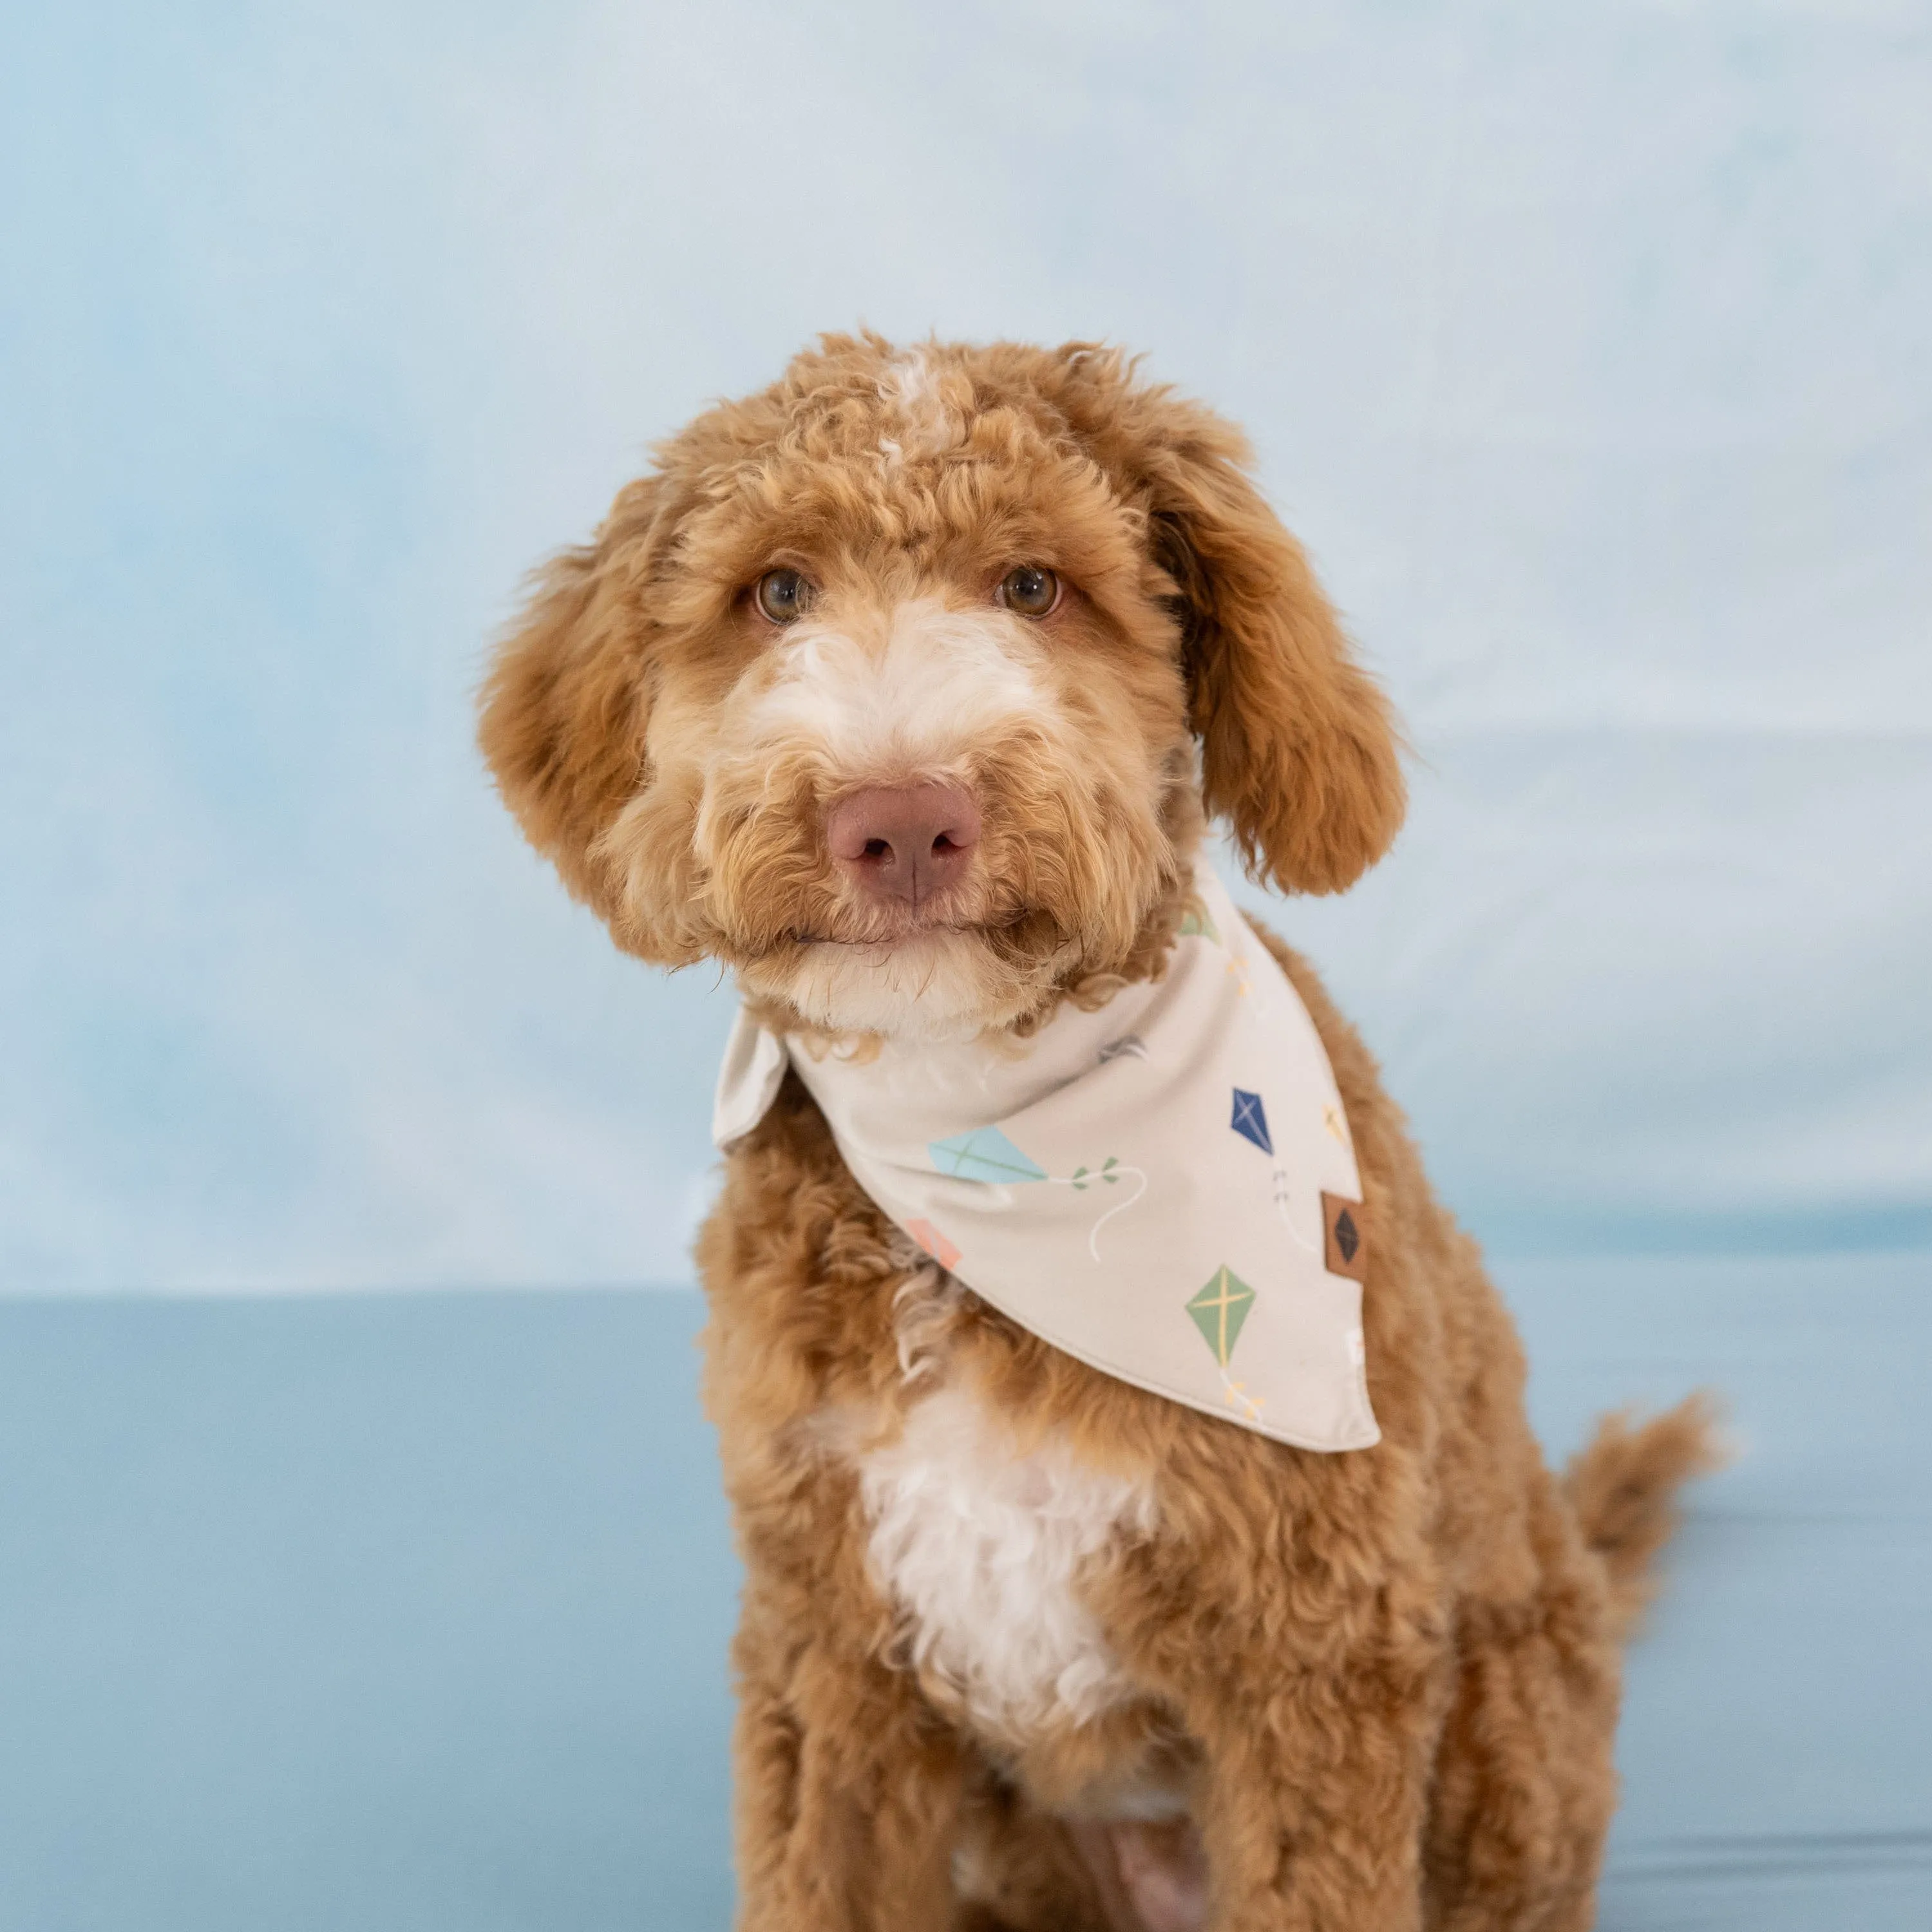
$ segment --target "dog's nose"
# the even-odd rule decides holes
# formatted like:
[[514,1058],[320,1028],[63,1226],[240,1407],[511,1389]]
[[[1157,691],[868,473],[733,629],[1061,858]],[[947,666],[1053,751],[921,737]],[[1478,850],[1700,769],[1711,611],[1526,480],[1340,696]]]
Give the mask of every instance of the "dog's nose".
[[980,814],[969,792],[954,783],[868,788],[842,800],[829,813],[826,828],[830,854],[838,868],[869,896],[904,901],[915,907],[964,875],[981,831]]

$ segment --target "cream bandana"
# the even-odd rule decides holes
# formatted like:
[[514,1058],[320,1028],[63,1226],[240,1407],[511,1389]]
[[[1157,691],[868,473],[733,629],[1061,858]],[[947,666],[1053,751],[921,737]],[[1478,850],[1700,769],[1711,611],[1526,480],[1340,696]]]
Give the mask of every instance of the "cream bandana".
[[792,1065],[825,1114],[842,1154],[868,1195],[920,1246],[985,1300],[1054,1346],[1109,1375],[1300,1448],[1328,1452],[1366,1447],[1379,1439],[1366,1388],[1360,1303],[1366,1255],[1358,1174],[1339,1093],[1312,1019],[1281,970],[1205,864],[1162,979],[1125,987],[1096,1012],[1064,1006],[1030,1042],[883,1045],[872,1058],[815,1057],[797,1040],[781,1040],[740,1014],[720,1076],[712,1131],[724,1148],[758,1123]]

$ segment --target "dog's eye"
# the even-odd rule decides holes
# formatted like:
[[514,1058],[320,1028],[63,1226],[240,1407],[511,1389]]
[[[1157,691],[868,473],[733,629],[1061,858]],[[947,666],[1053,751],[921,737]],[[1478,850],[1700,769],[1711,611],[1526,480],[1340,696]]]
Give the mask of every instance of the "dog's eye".
[[1046,616],[1057,607],[1061,592],[1059,580],[1053,571],[1040,566],[1022,566],[1010,572],[1000,585],[999,599],[1007,608],[1031,619]]
[[754,595],[760,614],[775,624],[784,625],[793,622],[810,606],[812,588],[799,571],[780,568],[766,573],[758,582]]

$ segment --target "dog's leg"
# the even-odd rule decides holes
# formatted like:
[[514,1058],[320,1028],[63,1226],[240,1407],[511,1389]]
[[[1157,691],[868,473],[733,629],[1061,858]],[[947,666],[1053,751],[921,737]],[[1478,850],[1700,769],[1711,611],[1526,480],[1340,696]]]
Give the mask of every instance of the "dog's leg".
[[1546,1481],[1534,1497],[1529,1527],[1540,1574],[1534,1589],[1518,1601],[1466,1603],[1458,1620],[1456,1690],[1438,1748],[1426,1856],[1432,1927],[1440,1932],[1578,1932],[1592,1922],[1597,1872],[1616,1794],[1612,1752],[1621,1670],[1616,1640],[1622,1611],[1600,1558],[1591,1554]]
[[740,1932],[945,1932],[952,1918],[952,1856],[962,1780],[958,1742],[920,1698],[913,1681],[868,1658],[823,1642],[786,1651],[748,1606],[736,1646],[740,1702],[735,1735]]
[[[1485,1616],[1473,1618],[1465,1641],[1458,1690],[1438,1759],[1426,1854],[1432,1932],[1581,1932],[1592,1922],[1597,1874],[1616,1790],[1611,1751],[1616,1712],[1616,1672],[1609,1658],[1570,1645],[1560,1628],[1524,1628],[1516,1616],[1499,1625]],[[1545,1602],[1532,1613],[1560,1626],[1565,1606]]]
[[1222,1683],[1189,1714],[1206,1748],[1206,1785],[1198,1814],[1208,1858],[1210,1932],[1418,1932],[1423,1923],[1420,1855],[1431,1764],[1442,1709],[1439,1667],[1402,1663],[1388,1652],[1358,1657],[1352,1667],[1285,1672],[1264,1690]]

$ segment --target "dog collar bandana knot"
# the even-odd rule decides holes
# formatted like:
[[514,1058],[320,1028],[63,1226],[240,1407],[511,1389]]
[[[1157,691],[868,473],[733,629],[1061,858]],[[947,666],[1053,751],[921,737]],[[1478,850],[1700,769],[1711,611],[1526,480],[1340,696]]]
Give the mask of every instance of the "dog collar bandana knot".
[[1065,1004],[1030,1041],[904,1045],[888,1040],[865,1058],[812,1052],[740,1016],[719,1079],[713,1138],[725,1148],[757,1124],[792,1066],[824,1113],[841,1154],[870,1198],[919,1246],[982,1298],[1054,1346],[1109,1375],[1293,1445],[1324,1452],[1366,1448],[1379,1439],[1366,1386],[1360,1309],[1366,1251],[1358,1171],[1334,1077],[1312,1020],[1289,981],[1204,866],[1162,978],[1125,988],[1092,1013]]

